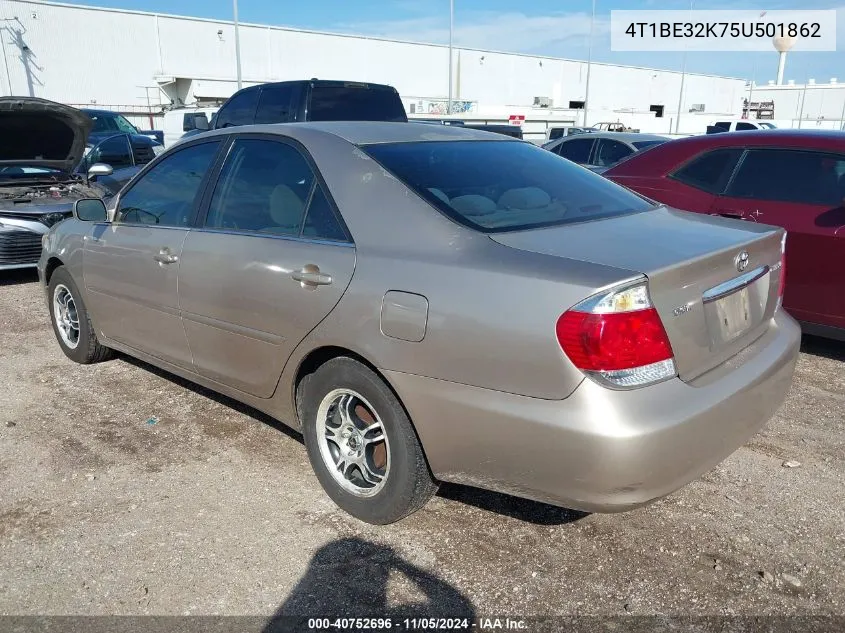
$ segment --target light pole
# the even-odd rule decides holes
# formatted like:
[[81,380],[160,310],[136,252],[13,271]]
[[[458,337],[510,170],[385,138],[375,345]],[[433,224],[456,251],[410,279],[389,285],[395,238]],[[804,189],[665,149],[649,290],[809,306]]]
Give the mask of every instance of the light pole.
[[588,55],[585,96],[584,107],[584,120],[583,124],[586,128],[588,124],[587,120],[588,114],[590,85],[591,63],[594,29],[596,2],[592,0],[592,6],[590,28],[590,34],[588,44]]
[[[679,93],[678,108],[675,124],[675,134],[679,134],[679,127],[683,102],[685,82],[686,58],[687,57],[686,42],[682,58],[682,69],[681,84]],[[690,12],[692,12],[694,0],[690,0]]]
[[449,83],[448,92],[448,98],[447,113],[452,114],[453,88],[453,40],[454,18],[454,0],[450,0],[450,15],[449,38],[449,68],[448,79]]
[[234,33],[235,37],[236,66],[237,78],[237,87],[239,91],[242,87],[241,62],[239,40],[238,4],[238,0],[233,0]]

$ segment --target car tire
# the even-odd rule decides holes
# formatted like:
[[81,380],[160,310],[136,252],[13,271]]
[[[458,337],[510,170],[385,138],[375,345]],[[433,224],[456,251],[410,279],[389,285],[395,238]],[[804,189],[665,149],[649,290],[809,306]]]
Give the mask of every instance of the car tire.
[[[347,357],[339,357],[328,361],[302,380],[297,390],[297,406],[309,459],[320,483],[331,499],[344,511],[367,523],[383,525],[395,522],[423,507],[436,491],[438,486],[431,473],[415,431],[403,406],[388,385],[373,371],[362,363]],[[384,440],[379,441],[379,429]]]
[[112,350],[100,344],[94,330],[80,292],[72,277],[64,266],[60,266],[52,273],[48,287],[48,301],[51,323],[57,340],[62,350],[67,357],[80,364],[87,364],[104,361],[113,355]]

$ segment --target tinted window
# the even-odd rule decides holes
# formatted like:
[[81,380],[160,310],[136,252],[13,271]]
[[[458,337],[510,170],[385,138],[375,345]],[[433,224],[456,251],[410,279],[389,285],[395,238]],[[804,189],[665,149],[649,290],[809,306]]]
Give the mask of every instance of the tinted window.
[[721,149],[704,153],[685,165],[673,175],[674,178],[686,184],[711,193],[721,193],[728,181],[738,160],[742,153],[741,149]]
[[808,151],[771,149],[748,151],[737,174],[725,195],[736,197],[838,207],[843,204],[844,182],[840,183],[840,175],[845,172],[845,157]]
[[119,114],[114,116],[114,120],[117,127],[121,132],[129,134],[134,134],[138,133],[137,128],[130,123],[126,118]]
[[591,149],[593,144],[593,139],[572,139],[574,140],[562,142],[556,149],[556,153],[565,158],[575,163],[584,164],[588,163]]
[[183,116],[183,131],[189,131],[195,129],[199,129],[200,125],[200,121],[205,120],[206,124],[208,123],[208,119],[206,113],[203,112],[199,113],[185,113]]
[[613,140],[600,138],[596,157],[595,164],[599,166],[609,166],[614,164],[623,158],[633,153],[635,151],[623,143]]
[[212,198],[206,223],[207,227],[298,236],[301,232],[307,204],[313,188],[315,177],[304,157],[292,146],[274,141],[251,139],[239,139],[232,147]]
[[182,227],[188,225],[195,200],[206,173],[213,161],[220,142],[215,141],[186,148],[166,157],[141,177],[120,199],[117,216],[119,222]]
[[255,124],[288,122],[295,120],[295,112],[292,104],[294,89],[294,85],[290,84],[264,87],[261,93],[255,117]]
[[259,92],[258,89],[251,88],[235,94],[229,99],[219,111],[217,115],[215,128],[223,128],[231,126],[248,125],[253,125],[256,106]]
[[403,122],[408,119],[398,94],[393,89],[354,85],[324,85],[318,84],[312,87],[308,118],[313,121],[345,121],[356,120],[379,121],[394,121]]
[[321,185],[317,184],[308,208],[302,235],[309,238],[342,241],[348,240],[346,234],[340,224],[330,203]]
[[481,231],[494,232],[591,220],[650,209],[652,205],[626,189],[531,144],[509,141],[453,141],[370,145],[364,150],[431,204],[456,220]]
[[564,128],[551,128],[549,135],[549,140],[555,140],[564,136]]
[[636,141],[632,143],[634,147],[638,150],[642,150],[653,146],[661,144],[665,142],[664,140],[651,140],[647,141]]
[[86,164],[90,166],[96,163],[104,163],[109,165],[116,169],[132,166],[133,164],[132,155],[129,141],[127,135],[119,135],[103,141],[93,148],[86,157]]
[[736,128],[737,131],[752,130],[754,130],[759,129],[754,125],[749,123],[743,122],[738,122]]
[[730,122],[718,122],[713,125],[716,127],[721,128],[725,130],[730,130]]

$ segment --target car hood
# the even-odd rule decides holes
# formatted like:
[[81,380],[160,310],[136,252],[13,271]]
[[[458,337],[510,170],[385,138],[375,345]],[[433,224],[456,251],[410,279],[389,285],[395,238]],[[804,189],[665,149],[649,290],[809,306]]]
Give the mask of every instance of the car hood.
[[20,165],[48,167],[70,172],[83,156],[88,135],[92,126],[91,120],[79,110],[62,104],[34,97],[1,97],[0,102],[0,137],[3,141],[0,145],[0,166]]

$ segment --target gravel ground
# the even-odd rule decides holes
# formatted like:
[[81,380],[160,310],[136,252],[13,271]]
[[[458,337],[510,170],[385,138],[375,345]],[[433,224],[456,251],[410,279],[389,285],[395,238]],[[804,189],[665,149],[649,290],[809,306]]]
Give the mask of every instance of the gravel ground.
[[79,366],[65,359],[52,335],[43,298],[33,273],[0,274],[0,614],[139,615],[223,614],[402,615],[430,612],[441,615],[686,614],[845,614],[845,345],[806,337],[794,384],[783,407],[762,433],[703,478],[649,507],[621,515],[587,515],[459,486],[445,486],[426,508],[396,525],[380,528],[358,522],[337,509],[321,491],[298,436],[270,418],[127,357],[94,366]]

